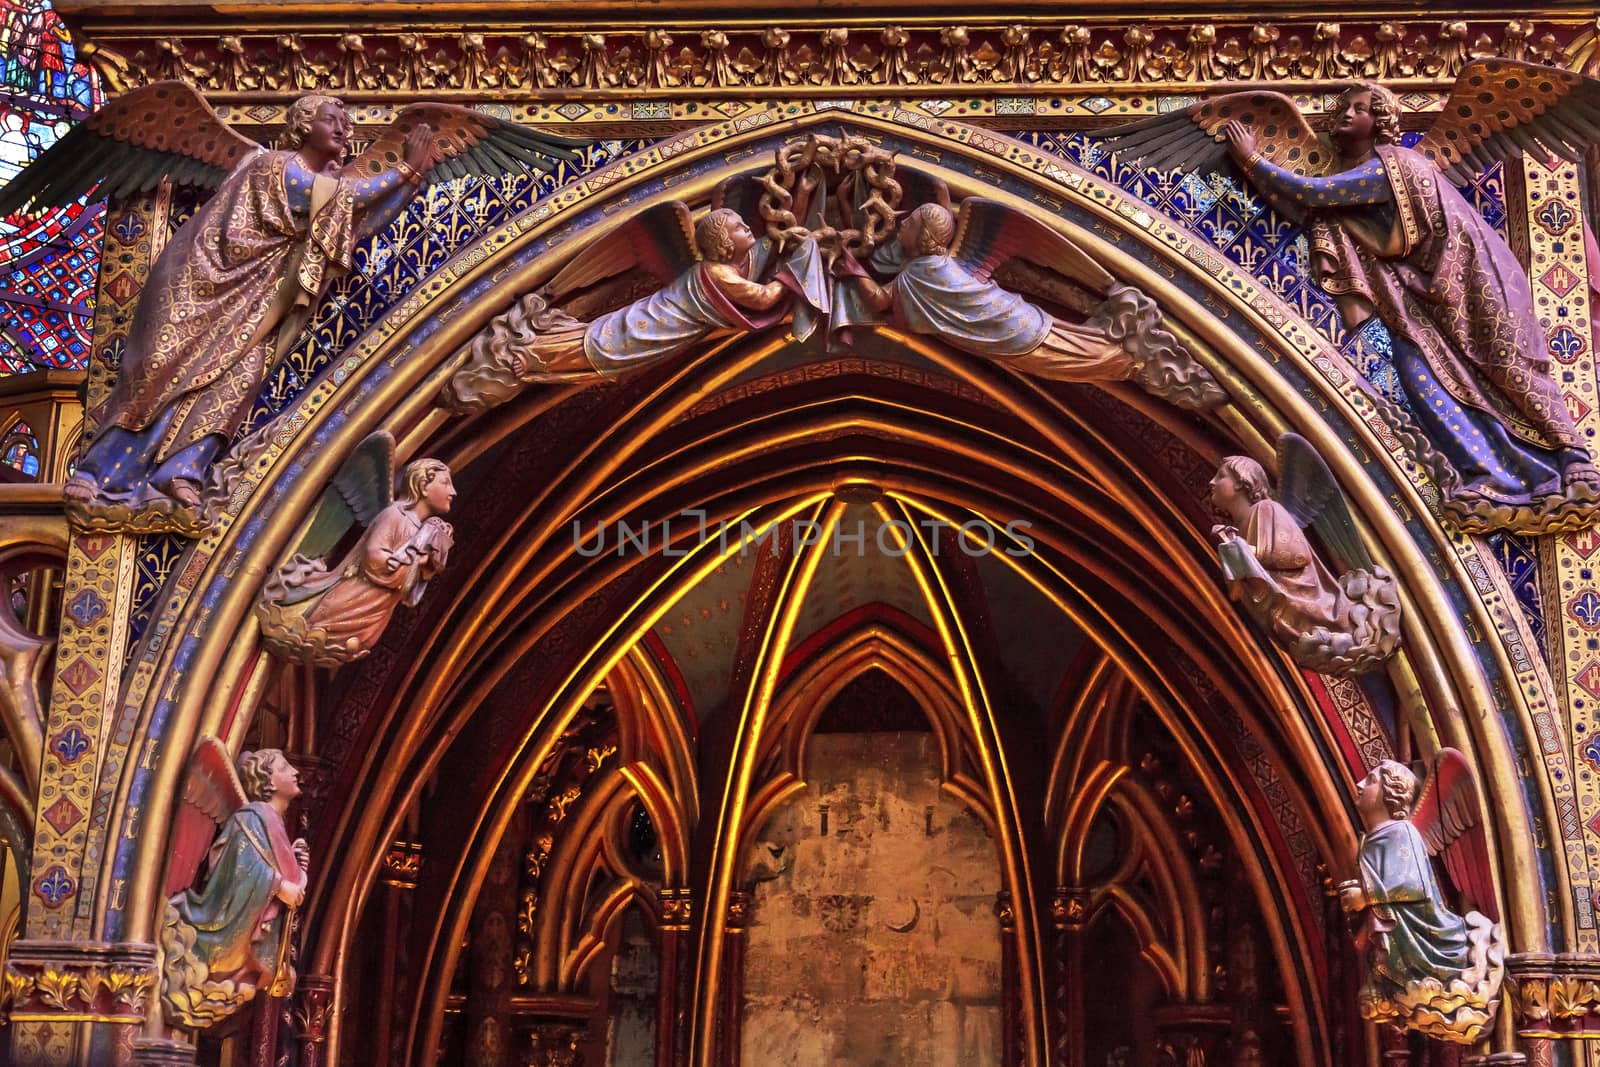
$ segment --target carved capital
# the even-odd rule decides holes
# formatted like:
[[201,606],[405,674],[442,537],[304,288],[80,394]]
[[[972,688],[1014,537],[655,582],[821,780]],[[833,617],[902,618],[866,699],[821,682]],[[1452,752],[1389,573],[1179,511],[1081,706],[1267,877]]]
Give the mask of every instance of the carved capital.
[[1600,955],[1569,953],[1557,954],[1525,953],[1510,956],[1507,961],[1506,997],[1511,1008],[1513,1024],[1521,1036],[1563,1038],[1600,1034]]
[[523,1061],[524,1067],[583,1067],[583,1061],[579,1050],[584,1033],[583,1025],[564,1022],[542,1022],[534,1025],[530,1032],[528,1053]]
[[18,941],[11,948],[0,993],[6,1016],[13,1021],[46,1021],[68,1015],[79,1021],[133,1024],[144,1024],[158,980],[154,945],[143,944],[71,943]]
[[1081,930],[1087,925],[1090,905],[1090,895],[1088,890],[1063,886],[1056,888],[1051,901],[1051,915],[1055,926],[1061,929]]
[[293,1015],[297,1036],[302,1044],[323,1045],[326,1040],[328,1023],[333,1002],[334,982],[333,977],[322,975],[300,975],[296,991],[296,1002]]
[[743,931],[748,925],[753,906],[753,899],[750,893],[740,891],[730,892],[726,920],[726,928],[731,931]]
[[660,921],[662,929],[687,930],[692,919],[693,905],[692,890],[685,888],[662,888],[658,893],[660,908]]
[[423,848],[420,843],[395,840],[384,856],[382,881],[387,885],[404,890],[415,889],[423,860]]

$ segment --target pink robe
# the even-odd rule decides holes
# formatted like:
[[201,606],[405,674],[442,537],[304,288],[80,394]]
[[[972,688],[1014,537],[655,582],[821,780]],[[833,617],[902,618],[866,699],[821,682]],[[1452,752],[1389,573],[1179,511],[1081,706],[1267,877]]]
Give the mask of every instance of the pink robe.
[[408,503],[396,502],[381,511],[337,569],[329,573],[337,579],[306,616],[309,627],[322,630],[330,643],[369,651],[380,638],[395,609],[403,599],[410,607],[419,601],[427,583],[443,565],[448,547],[436,545],[437,551],[400,564],[398,568],[390,572],[386,562],[409,545],[418,545],[424,526]]

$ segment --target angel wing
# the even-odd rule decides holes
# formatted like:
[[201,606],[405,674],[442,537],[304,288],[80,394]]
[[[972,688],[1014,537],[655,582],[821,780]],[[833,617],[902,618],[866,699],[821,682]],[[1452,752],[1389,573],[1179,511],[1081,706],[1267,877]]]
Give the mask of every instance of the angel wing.
[[210,735],[199,740],[191,756],[182,798],[175,820],[173,852],[169,866],[166,892],[168,896],[190,887],[218,829],[236,811],[248,802],[231,758],[221,741]]
[[1194,173],[1212,173],[1224,168],[1230,158],[1221,129],[1229,120],[1237,120],[1254,130],[1258,150],[1271,163],[1310,177],[1323,174],[1335,157],[1330,145],[1312,129],[1291,99],[1277,92],[1246,91],[1205,99],[1184,109],[1112,129],[1103,138],[1106,149],[1121,157],[1137,159],[1150,170],[1165,171],[1180,167]]
[[1063,275],[1088,287],[1097,294],[1104,294],[1116,279],[1076,245],[1044,225],[994,200],[973,196],[961,200],[956,220],[956,231],[949,254],[983,281],[988,281],[1003,264],[1012,259],[1020,259]]
[[1312,528],[1345,569],[1372,569],[1373,562],[1351,516],[1347,501],[1327,465],[1307,440],[1296,434],[1285,432],[1278,441],[1279,478],[1279,501],[1302,526]]
[[700,259],[694,240],[694,221],[688,205],[680,201],[669,201],[642,212],[615,230],[598,245],[587,247],[552,279],[547,287],[550,304],[559,305],[572,295],[625,273],[639,272],[654,280],[657,288],[668,284]]
[[1494,162],[1510,159],[1525,150],[1576,161],[1585,147],[1600,142],[1600,82],[1562,69],[1503,59],[1479,59],[1468,64],[1459,75],[1441,113],[1414,149],[1433,161],[1454,183],[1464,183]]
[[517,174],[532,170],[545,173],[555,170],[556,161],[576,161],[580,157],[570,149],[585,146],[587,141],[536,130],[462,106],[439,103],[416,103],[403,108],[388,128],[340,172],[347,177],[371,177],[393,168],[402,160],[406,138],[417,124],[426,123],[433,129],[435,161],[425,174],[425,181],[433,182],[473,175]]
[[39,209],[64,206],[97,188],[99,197],[125,196],[155,188],[164,179],[174,184],[213,190],[246,158],[262,147],[229,128],[191,85],[179,81],[160,81],[122,95],[72,129],[0,191],[0,217],[33,205]]
[[760,218],[759,206],[763,190],[759,180],[761,171],[751,171],[729,177],[718,184],[713,191],[711,203],[712,210],[727,208],[732,210],[747,220]]
[[380,512],[392,503],[395,478],[395,441],[388,432],[379,430],[370,435],[359,444],[341,467],[320,499],[317,511],[307,532],[296,551],[307,558],[318,559],[328,554],[351,527],[370,525]]
[[1441,857],[1453,883],[1463,896],[1465,910],[1476,910],[1497,922],[1499,917],[1489,860],[1480,796],[1467,761],[1461,752],[1451,747],[1440,750],[1425,780],[1411,819],[1426,843],[1430,855]]

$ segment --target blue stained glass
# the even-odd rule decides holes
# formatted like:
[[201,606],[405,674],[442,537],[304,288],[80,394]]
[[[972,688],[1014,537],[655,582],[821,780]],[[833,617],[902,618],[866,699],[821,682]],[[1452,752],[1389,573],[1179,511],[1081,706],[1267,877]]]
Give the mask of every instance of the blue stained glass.
[[[82,201],[62,209],[13,214],[0,221],[0,373],[15,373],[38,368],[81,368],[87,366],[101,234],[101,207]],[[102,101],[98,81],[89,65],[80,63],[66,29],[46,0],[0,0],[0,186],[6,183]]]

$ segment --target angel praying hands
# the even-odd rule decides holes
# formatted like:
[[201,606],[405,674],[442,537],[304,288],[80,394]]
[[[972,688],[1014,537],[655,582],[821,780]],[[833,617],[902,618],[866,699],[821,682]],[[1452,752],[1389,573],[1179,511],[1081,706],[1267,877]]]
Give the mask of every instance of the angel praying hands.
[[355,244],[386,227],[427,181],[519,169],[548,170],[580,142],[537,132],[455,105],[411,104],[356,160],[342,166],[351,126],[341,101],[326,96],[306,95],[289,106],[282,150],[270,151],[230,129],[192,88],[180,82],[160,82],[121,96],[64,137],[0,193],[0,215],[33,204],[58,206],[94,189],[117,198],[168,183],[216,192],[164,245],[140,294],[110,396],[92,418],[99,430],[83,451],[65,488],[69,509],[82,521],[195,533],[208,469],[248,414],[272,362],[303,327],[316,300],[351,266]]
[[1288,96],[1256,91],[1227,94],[1110,133],[1107,147],[1157,170],[1181,167],[1201,174],[1217,170],[1230,155],[1250,182],[1280,213],[1309,224],[1313,269],[1352,333],[1375,316],[1390,333],[1393,366],[1413,417],[1438,456],[1422,456],[1445,494],[1447,511],[1468,533],[1504,529],[1533,533],[1566,532],[1593,523],[1600,512],[1600,474],[1552,375],[1550,350],[1539,324],[1527,275],[1506,243],[1455,188],[1478,171],[1526,152],[1572,159],[1600,138],[1600,83],[1560,69],[1501,59],[1483,59],[1466,65],[1437,119],[1413,149],[1399,145],[1400,102],[1387,88],[1367,82],[1351,86],[1338,98],[1328,142],[1314,133]]

